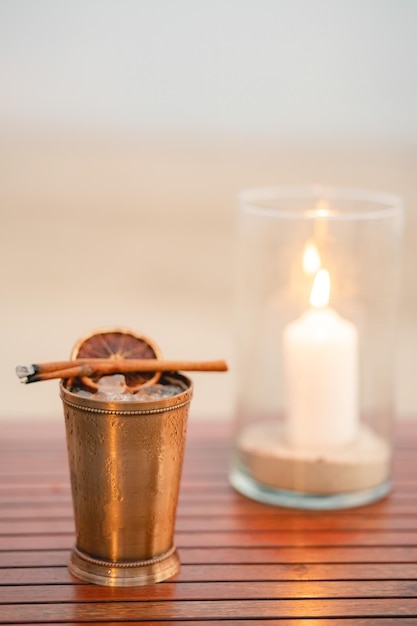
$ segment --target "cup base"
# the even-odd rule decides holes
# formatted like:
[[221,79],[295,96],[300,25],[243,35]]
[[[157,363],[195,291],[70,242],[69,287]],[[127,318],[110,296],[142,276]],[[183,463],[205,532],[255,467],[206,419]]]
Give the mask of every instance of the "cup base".
[[151,559],[140,561],[132,561],[116,562],[106,561],[94,558],[83,552],[75,546],[72,550],[68,566],[69,572],[79,579],[99,585],[128,587],[147,585],[163,581],[172,577],[180,570],[180,561],[175,545],[166,553]]

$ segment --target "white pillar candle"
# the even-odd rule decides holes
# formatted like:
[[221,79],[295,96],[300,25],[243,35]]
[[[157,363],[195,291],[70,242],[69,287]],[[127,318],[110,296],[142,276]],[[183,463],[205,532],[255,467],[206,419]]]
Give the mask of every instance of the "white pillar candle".
[[354,440],[358,430],[358,334],[355,326],[327,306],[330,289],[330,279],[327,270],[320,270],[316,276],[311,295],[311,307],[283,330],[283,351],[286,386],[287,414],[286,429],[288,442],[295,447],[304,448],[328,448],[348,444]]

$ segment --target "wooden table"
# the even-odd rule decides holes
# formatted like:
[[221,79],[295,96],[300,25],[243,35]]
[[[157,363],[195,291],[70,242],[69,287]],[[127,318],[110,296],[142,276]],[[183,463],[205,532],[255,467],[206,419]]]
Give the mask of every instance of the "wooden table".
[[183,564],[179,575],[173,580],[146,587],[128,588],[111,588],[82,583],[68,573],[66,565],[74,534],[63,424],[59,421],[50,424],[0,423],[0,623],[60,624],[127,623],[203,625],[267,624],[417,624],[417,422],[402,422],[397,426],[394,492],[383,501],[366,507],[331,513],[304,512],[271,507],[248,500],[233,491],[227,480],[229,429],[218,425],[191,423],[177,520],[176,541]]

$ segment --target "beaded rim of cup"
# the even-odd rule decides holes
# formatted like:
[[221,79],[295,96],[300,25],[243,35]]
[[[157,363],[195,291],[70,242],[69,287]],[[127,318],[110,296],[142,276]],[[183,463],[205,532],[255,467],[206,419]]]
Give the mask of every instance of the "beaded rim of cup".
[[158,399],[139,401],[122,401],[118,402],[101,400],[92,398],[85,398],[80,396],[66,388],[64,381],[60,381],[60,395],[64,403],[73,408],[97,414],[112,415],[135,415],[161,413],[185,406],[189,403],[192,397],[193,389],[193,383],[189,378],[177,372],[165,376],[165,380],[170,384],[179,384],[184,388],[181,392],[175,395]]

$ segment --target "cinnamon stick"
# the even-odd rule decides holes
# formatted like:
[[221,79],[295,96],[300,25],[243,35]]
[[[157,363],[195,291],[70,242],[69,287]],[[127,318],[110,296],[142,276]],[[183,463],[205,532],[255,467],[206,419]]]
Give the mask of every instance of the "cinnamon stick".
[[57,378],[66,378],[84,376],[91,376],[92,374],[103,375],[115,373],[141,372],[186,371],[227,371],[228,367],[225,361],[221,360],[211,361],[187,361],[152,359],[77,359],[73,360],[33,364],[22,366],[17,366],[16,372],[22,383],[35,382]]

